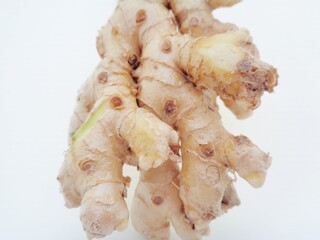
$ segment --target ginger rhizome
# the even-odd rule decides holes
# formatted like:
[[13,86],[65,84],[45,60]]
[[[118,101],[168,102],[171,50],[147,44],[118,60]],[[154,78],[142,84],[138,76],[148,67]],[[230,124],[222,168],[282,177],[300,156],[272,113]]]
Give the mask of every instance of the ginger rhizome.
[[231,24],[221,23],[212,17],[211,12],[214,8],[234,5],[239,0],[168,0],[121,0],[108,22],[101,30],[97,39],[97,49],[102,60],[80,90],[77,104],[71,122],[69,148],[58,178],[68,207],[81,207],[81,221],[89,238],[106,236],[116,229],[121,231],[127,226],[129,214],[124,198],[131,179],[122,175],[123,164],[138,166],[141,171],[140,180],[135,193],[131,215],[132,223],[138,231],[149,239],[169,239],[169,229],[170,223],[182,239],[199,239],[209,232],[209,222],[240,203],[230,173],[236,173],[255,187],[262,187],[272,159],[243,135],[235,136],[228,132],[222,125],[216,101],[218,95],[228,108],[239,118],[247,118],[259,104],[264,91],[272,92],[277,83],[276,69],[261,60],[248,31]]

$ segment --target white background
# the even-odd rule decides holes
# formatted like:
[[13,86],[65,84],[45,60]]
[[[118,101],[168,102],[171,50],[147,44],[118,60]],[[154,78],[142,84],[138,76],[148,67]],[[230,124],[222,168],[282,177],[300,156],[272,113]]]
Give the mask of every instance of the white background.
[[[0,163],[0,239],[29,240],[47,239],[79,240],[86,239],[79,218],[79,209],[68,210],[64,206],[58,183],[55,179],[67,148],[67,136],[69,119],[73,110],[77,90],[81,84],[90,74],[99,60],[95,47],[95,38],[98,30],[110,16],[116,4],[116,0],[95,0],[91,1],[79,0],[57,0],[53,1],[41,0],[0,0]],[[320,176],[320,60],[320,19],[319,15],[320,3],[315,0],[247,0],[231,9],[221,9],[216,12],[216,16],[223,21],[235,22],[239,26],[246,26],[251,32],[264,60],[271,63],[279,69],[280,78],[279,85],[273,94],[266,94],[260,107],[250,119],[238,122],[227,110],[222,109],[224,123],[227,129],[236,134],[242,133],[250,137],[254,142],[273,156],[273,163],[264,187],[257,190],[252,188],[240,178],[236,185],[243,205],[235,208],[211,224],[211,236],[203,239],[229,240],[310,239],[320,239]],[[143,239],[130,225],[125,232],[115,233],[106,239]],[[125,173],[133,178],[128,200],[129,205],[138,176],[134,169],[127,167]],[[179,239],[175,235],[171,239]]]

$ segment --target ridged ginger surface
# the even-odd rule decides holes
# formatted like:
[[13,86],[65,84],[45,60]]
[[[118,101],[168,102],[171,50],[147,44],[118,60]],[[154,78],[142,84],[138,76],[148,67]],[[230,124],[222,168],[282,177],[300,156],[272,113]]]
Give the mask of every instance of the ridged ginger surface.
[[230,173],[236,173],[255,187],[262,187],[272,159],[243,135],[234,136],[223,127],[215,98],[220,97],[227,107],[239,118],[246,118],[258,107],[264,91],[272,92],[277,83],[277,73],[275,68],[261,60],[248,31],[231,24],[221,23],[212,17],[211,11],[219,7],[235,5],[239,0],[121,0],[106,25],[102,27],[97,38],[97,49],[102,60],[80,90],[77,103],[71,122],[69,147],[58,177],[67,207],[81,207],[81,221],[89,238],[98,238],[111,234],[113,230],[123,230],[127,226],[129,214],[124,198],[131,179],[122,175],[123,164],[136,165],[141,171],[140,180],[135,193],[131,215],[133,226],[143,235],[150,239],[169,239],[170,223],[182,239],[198,239],[209,233],[209,222],[240,203]]

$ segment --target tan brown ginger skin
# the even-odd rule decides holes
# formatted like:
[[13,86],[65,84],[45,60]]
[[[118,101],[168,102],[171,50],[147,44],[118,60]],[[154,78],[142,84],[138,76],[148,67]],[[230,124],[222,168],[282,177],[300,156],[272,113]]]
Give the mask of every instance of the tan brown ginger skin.
[[[255,187],[260,187],[263,183],[272,159],[244,136],[234,136],[223,128],[215,99],[219,95],[226,105],[239,118],[247,117],[259,104],[263,91],[271,92],[277,83],[277,74],[274,68],[260,60],[256,49],[247,31],[230,24],[223,24],[212,18],[211,11],[218,7],[232,5],[239,1],[205,0],[188,1],[174,0],[167,1],[153,0],[121,0],[107,25],[103,27],[97,40],[97,48],[102,61],[80,91],[78,101],[70,127],[70,147],[58,178],[68,207],[75,207],[81,205],[81,220],[89,238],[106,236],[116,229],[121,231],[126,227],[129,215],[124,199],[129,181],[122,174],[122,165],[126,163],[139,166],[141,170],[140,182],[137,187],[131,214],[133,224],[138,231],[150,239],[169,239],[170,222],[182,239],[200,239],[202,235],[208,234],[208,225],[210,221],[240,203],[233,185],[234,180],[227,174],[235,171]],[[179,145],[177,133],[173,129],[178,131],[181,143],[182,163],[181,173],[176,162],[181,159],[177,156]],[[167,6],[171,7],[178,20],[181,32],[187,32],[193,35],[182,35],[177,29],[177,22],[168,11]],[[140,107],[135,103],[138,98]]]

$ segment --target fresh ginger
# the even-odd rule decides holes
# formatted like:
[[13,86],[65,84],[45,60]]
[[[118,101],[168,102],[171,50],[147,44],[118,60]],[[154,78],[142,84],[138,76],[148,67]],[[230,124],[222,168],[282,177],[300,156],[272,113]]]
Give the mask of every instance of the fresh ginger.
[[195,37],[204,36],[210,36],[214,34],[221,33],[232,30],[237,29],[237,28],[234,24],[226,23],[222,23],[216,19],[212,15],[212,10],[221,7],[231,6],[239,2],[241,0],[176,0],[167,0],[171,8],[175,15],[180,27],[180,31],[183,33],[188,33]]
[[[81,221],[89,237],[102,237],[111,233],[114,229],[121,230],[126,227],[129,214],[124,199],[130,180],[122,175],[122,168],[124,163],[139,166],[141,170],[140,182],[136,190],[131,215],[133,224],[138,231],[150,239],[169,239],[169,227],[171,222],[182,239],[199,239],[208,232],[209,222],[240,203],[228,172],[236,172],[254,187],[261,187],[265,180],[266,173],[272,159],[244,136],[234,136],[223,128],[215,99],[218,95],[238,118],[248,117],[259,104],[264,91],[271,92],[277,83],[276,69],[261,61],[248,32],[233,25],[220,23],[212,17],[211,11],[220,6],[230,6],[239,1],[173,0],[121,0],[109,22],[101,30],[97,40],[97,48],[102,60],[79,93],[78,101],[70,126],[70,146],[58,178],[68,207],[81,206]],[[182,155],[181,173],[176,162],[180,160],[179,149]],[[167,8],[171,7],[175,19]]]

